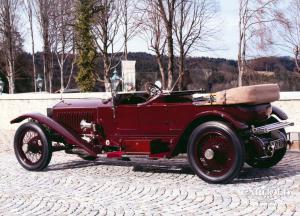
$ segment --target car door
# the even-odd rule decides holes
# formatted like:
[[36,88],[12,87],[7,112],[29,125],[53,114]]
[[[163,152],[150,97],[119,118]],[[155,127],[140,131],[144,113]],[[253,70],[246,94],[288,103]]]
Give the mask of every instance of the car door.
[[133,135],[137,135],[138,126],[138,112],[137,105],[129,104],[131,105],[120,105],[116,106],[115,117],[115,123],[118,135],[122,136],[123,135],[128,136]]
[[140,132],[146,136],[148,136],[167,135],[169,132],[169,117],[168,113],[167,106],[165,103],[158,100],[153,100],[153,101],[138,105],[138,114],[139,128]]

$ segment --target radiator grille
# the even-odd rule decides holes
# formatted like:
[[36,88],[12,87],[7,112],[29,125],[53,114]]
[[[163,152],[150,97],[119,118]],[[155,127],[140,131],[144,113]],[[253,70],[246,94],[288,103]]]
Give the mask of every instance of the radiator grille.
[[87,121],[88,122],[90,122],[94,121],[94,112],[92,111],[69,111],[61,111],[56,113],[56,119],[60,124],[64,125],[64,126],[77,131],[80,131],[80,123],[83,119]]

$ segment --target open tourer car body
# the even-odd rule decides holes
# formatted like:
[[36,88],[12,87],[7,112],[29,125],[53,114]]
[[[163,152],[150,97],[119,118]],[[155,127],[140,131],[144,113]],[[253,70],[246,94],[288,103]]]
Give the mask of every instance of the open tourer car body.
[[37,171],[46,168],[51,160],[52,152],[63,150],[67,153],[77,154],[84,159],[93,160],[102,155],[112,158],[129,159],[133,156],[143,156],[154,159],[161,158],[171,158],[181,154],[187,154],[190,165],[196,174],[205,181],[212,183],[227,183],[237,177],[245,162],[254,167],[267,168],[274,166],[283,158],[286,152],[288,141],[284,128],[293,123],[285,122],[287,118],[286,114],[278,108],[269,104],[279,98],[279,89],[277,85],[268,85],[239,88],[213,94],[202,94],[198,91],[176,92],[164,92],[155,85],[150,83],[146,92],[126,93],[115,94],[111,99],[96,99],[62,100],[52,108],[48,109],[48,115],[46,116],[37,113],[25,114],[11,121],[11,123],[19,123],[26,119],[30,121],[20,126],[15,135],[14,144],[15,153],[18,160],[25,169]]

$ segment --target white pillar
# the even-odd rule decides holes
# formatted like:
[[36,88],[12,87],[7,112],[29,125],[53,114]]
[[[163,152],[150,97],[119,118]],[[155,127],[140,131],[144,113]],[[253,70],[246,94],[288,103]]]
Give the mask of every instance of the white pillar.
[[126,92],[131,92],[136,90],[136,71],[135,64],[136,66],[136,61],[122,61],[122,71],[123,87],[123,91]]

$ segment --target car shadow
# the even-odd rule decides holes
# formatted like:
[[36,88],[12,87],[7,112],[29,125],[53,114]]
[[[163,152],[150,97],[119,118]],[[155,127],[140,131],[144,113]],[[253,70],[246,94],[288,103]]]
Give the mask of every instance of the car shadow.
[[182,159],[178,160],[148,160],[146,159],[140,160],[122,161],[124,160],[110,159],[102,158],[94,161],[90,161],[74,160],[69,162],[57,164],[50,165],[45,171],[49,172],[54,171],[66,170],[79,169],[85,168],[93,166],[113,166],[128,167],[132,167],[133,172],[163,173],[186,174],[194,175],[194,173],[190,167],[187,161]]
[[[181,157],[180,159],[162,160],[153,160],[141,159],[129,161],[125,161],[114,159],[101,158],[94,161],[90,161],[74,160],[64,163],[50,165],[45,171],[49,172],[54,171],[69,170],[73,170],[91,167],[92,166],[109,166],[132,167],[133,172],[156,173],[163,173],[180,174],[195,175],[194,171],[190,167],[186,159]],[[263,169],[253,168],[247,165],[245,165],[240,174],[239,177],[232,182],[234,184],[238,183],[241,184],[245,183],[262,182],[291,177],[295,176],[300,175],[300,167],[288,161],[290,155],[294,155],[290,152],[286,159],[285,159],[276,166],[269,169]],[[300,159],[300,153],[295,153],[298,158]]]

